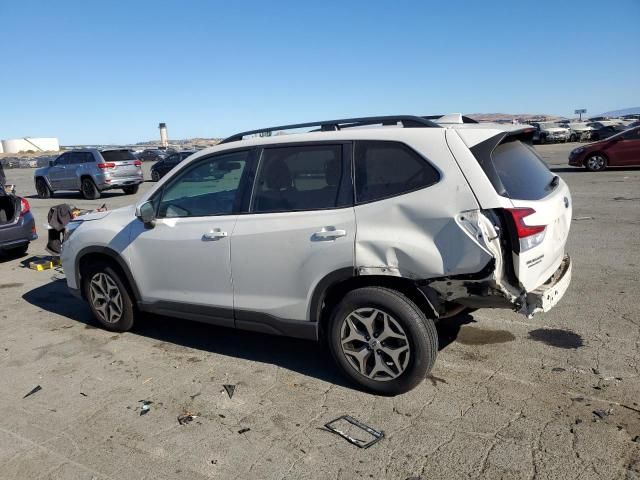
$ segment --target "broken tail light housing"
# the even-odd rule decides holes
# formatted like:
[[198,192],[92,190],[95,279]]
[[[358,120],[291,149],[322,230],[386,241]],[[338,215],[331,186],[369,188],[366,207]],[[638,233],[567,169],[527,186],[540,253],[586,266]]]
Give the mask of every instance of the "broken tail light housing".
[[117,164],[110,162],[106,163],[99,163],[97,164],[98,168],[103,169],[108,169],[115,168]]
[[30,206],[29,202],[25,199],[24,198],[20,198],[21,208],[20,212],[20,216],[23,216],[27,214],[30,210]]
[[515,227],[520,246],[520,252],[526,251],[539,245],[544,240],[546,231],[546,226],[542,225],[529,225],[525,223],[525,218],[536,213],[536,211],[532,208],[513,208],[511,209],[506,209],[510,214],[514,222]]

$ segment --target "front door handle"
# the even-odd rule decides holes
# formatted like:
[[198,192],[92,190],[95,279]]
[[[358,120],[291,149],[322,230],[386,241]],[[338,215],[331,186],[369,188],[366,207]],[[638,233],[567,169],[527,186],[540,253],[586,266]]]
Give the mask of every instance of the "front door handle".
[[332,227],[326,227],[321,230],[313,234],[312,240],[334,240],[340,237],[346,236],[347,234],[346,230],[339,230]]
[[202,240],[206,241],[217,240],[221,238],[224,238],[228,236],[228,234],[226,231],[222,231],[219,229],[213,229],[207,233],[203,234],[202,239]]

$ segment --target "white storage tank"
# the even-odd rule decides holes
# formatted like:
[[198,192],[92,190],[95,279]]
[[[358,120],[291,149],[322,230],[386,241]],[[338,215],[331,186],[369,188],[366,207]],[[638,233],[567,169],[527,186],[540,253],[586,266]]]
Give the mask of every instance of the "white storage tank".
[[60,149],[58,138],[48,137],[24,137],[26,138],[2,140],[2,150],[6,153],[16,153],[32,151],[34,152],[45,151],[59,151]]

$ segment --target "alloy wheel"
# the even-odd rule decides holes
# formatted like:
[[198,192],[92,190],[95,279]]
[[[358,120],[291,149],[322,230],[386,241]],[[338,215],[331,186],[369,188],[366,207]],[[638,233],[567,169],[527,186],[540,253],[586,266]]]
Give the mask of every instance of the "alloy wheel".
[[360,308],[346,316],[341,327],[341,342],[342,351],[352,368],[362,375],[370,379],[378,381],[388,381],[398,378],[407,368],[411,354],[409,341],[404,330],[397,320],[387,313],[376,308]]
[[595,155],[590,157],[587,161],[587,164],[590,170],[602,170],[605,166],[606,161],[605,160],[603,156],[599,155]]
[[91,278],[90,285],[90,300],[95,311],[102,321],[106,323],[115,323],[119,321],[123,314],[123,299],[119,287],[111,277],[104,273],[97,273]]

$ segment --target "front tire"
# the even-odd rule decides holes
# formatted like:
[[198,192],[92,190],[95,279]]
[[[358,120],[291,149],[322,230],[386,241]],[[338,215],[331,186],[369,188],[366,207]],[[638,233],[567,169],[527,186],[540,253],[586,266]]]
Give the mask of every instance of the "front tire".
[[161,179],[160,175],[157,171],[153,170],[151,174],[152,181],[157,182]]
[[134,308],[129,291],[119,273],[112,265],[104,262],[96,262],[89,265],[82,273],[83,292],[89,304],[93,314],[102,327],[110,331],[123,332],[130,330],[134,323]]
[[330,321],[328,336],[330,350],[336,362],[344,374],[360,386],[371,392],[384,395],[397,395],[411,390],[423,380],[434,365],[438,349],[438,335],[433,320],[426,318],[425,314],[409,299],[397,291],[380,287],[367,287],[350,291],[334,309]]
[[605,156],[601,154],[596,153],[589,156],[585,161],[585,168],[592,172],[596,172],[601,171],[606,169],[607,165],[607,160]]
[[51,190],[44,179],[39,177],[36,181],[36,191],[39,198],[43,199],[47,199],[51,197],[53,192]]
[[81,185],[81,192],[84,198],[90,200],[100,199],[100,191],[95,184],[92,179],[88,178],[83,178]]
[[139,188],[139,185],[132,185],[134,186],[129,186],[123,187],[123,189],[124,193],[128,195],[132,195],[137,193]]

